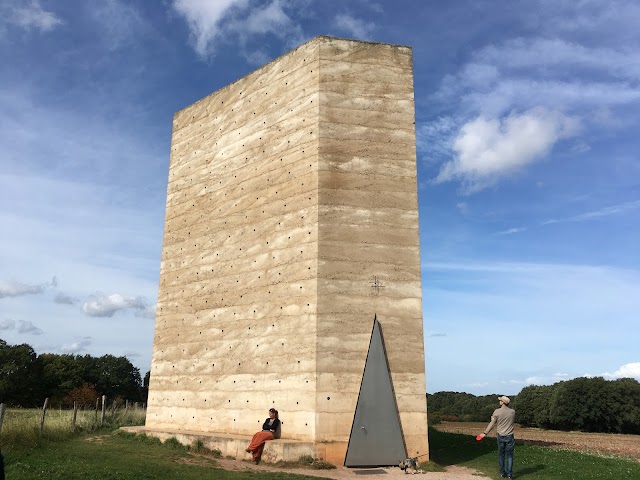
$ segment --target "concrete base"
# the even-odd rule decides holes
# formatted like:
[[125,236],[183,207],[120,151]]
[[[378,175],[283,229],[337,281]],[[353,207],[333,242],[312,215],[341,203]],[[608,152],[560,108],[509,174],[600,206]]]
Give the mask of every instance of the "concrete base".
[[[183,445],[191,445],[198,440],[202,441],[205,447],[211,450],[220,450],[222,456],[228,456],[238,459],[251,459],[251,455],[245,451],[252,437],[240,435],[179,430],[153,429],[142,426],[134,426],[130,427],[121,427],[121,430],[138,434],[144,434],[158,438],[163,442],[174,436]],[[302,456],[312,456],[316,459],[314,443],[288,439],[278,439],[266,442],[262,458],[264,462],[273,463],[280,461],[297,461]]]

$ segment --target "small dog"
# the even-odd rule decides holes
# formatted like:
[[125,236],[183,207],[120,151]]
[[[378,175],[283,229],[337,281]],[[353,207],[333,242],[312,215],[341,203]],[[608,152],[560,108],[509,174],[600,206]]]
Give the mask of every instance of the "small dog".
[[416,458],[408,458],[405,460],[400,462],[399,464],[399,468],[405,472],[405,474],[410,473],[414,474],[419,472],[418,467],[418,459]]

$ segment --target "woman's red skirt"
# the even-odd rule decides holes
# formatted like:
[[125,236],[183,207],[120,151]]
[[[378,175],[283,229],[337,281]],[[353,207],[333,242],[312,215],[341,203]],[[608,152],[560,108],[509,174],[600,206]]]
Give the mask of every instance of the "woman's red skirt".
[[247,449],[247,450],[251,452],[254,459],[258,459],[261,457],[264,447],[265,441],[272,440],[274,439],[273,433],[269,431],[260,431],[255,434],[252,439]]

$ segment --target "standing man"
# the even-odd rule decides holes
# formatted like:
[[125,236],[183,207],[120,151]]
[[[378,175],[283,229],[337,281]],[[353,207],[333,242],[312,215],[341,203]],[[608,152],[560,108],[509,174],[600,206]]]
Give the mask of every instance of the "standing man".
[[499,452],[499,461],[500,473],[503,478],[512,479],[513,454],[515,445],[514,434],[514,430],[515,410],[509,408],[510,400],[507,396],[502,396],[498,398],[501,407],[493,412],[490,423],[483,433],[479,436],[481,440],[490,432],[495,425],[497,425],[497,440]]

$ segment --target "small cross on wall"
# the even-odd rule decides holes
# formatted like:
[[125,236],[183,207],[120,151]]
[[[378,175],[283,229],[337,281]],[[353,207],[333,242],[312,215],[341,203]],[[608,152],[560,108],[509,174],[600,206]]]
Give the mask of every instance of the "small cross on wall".
[[373,288],[375,290],[375,294],[378,295],[380,291],[381,288],[385,288],[382,284],[380,279],[376,276],[373,277],[373,283],[372,281],[371,288]]

